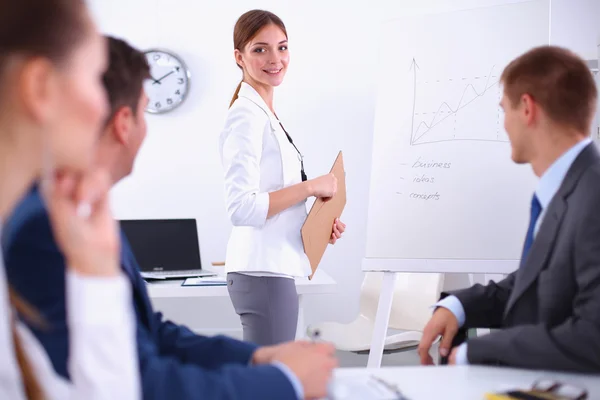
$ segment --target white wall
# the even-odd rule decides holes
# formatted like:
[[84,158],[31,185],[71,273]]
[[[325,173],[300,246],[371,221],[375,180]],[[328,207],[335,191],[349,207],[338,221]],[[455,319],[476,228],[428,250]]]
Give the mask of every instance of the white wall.
[[551,43],[557,45],[568,47],[577,52],[583,57],[587,59],[597,59],[598,55],[596,49],[597,43],[600,33],[600,0],[552,0],[552,28]]
[[[362,280],[360,266],[365,247],[365,234],[378,47],[377,28],[381,20],[393,18],[401,13],[428,10],[448,10],[514,2],[518,0],[450,0],[388,1],[308,0],[301,2],[232,0],[225,2],[201,2],[193,0],[91,0],[90,5],[103,31],[126,39],[139,48],[163,47],[180,54],[192,70],[192,89],[187,102],[171,114],[148,117],[149,135],[140,153],[133,176],[121,183],[114,191],[114,206],[118,218],[196,217],[199,222],[199,236],[203,264],[223,260],[230,227],[223,206],[222,177],[217,142],[231,95],[241,76],[232,56],[232,30],[237,17],[250,8],[265,8],[278,14],[288,27],[292,60],[286,82],[276,94],[276,108],[298,146],[304,154],[307,173],[312,177],[327,172],[338,150],[345,152],[348,202],[343,218],[348,226],[345,238],[327,252],[321,266],[339,282],[339,294],[312,299],[307,302],[307,318],[309,322],[327,319],[349,322],[357,313],[359,288]],[[600,0],[553,0],[553,43],[569,46],[587,58],[596,56],[596,38],[599,33]],[[210,304],[187,301],[163,301],[156,304],[174,319],[187,321],[197,330],[211,325],[236,329],[237,322],[227,298]],[[465,277],[448,277],[449,286],[467,285]]]

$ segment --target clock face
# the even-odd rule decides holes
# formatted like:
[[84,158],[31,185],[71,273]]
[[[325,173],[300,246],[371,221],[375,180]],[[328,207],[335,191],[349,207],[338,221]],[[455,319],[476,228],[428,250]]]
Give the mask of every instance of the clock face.
[[181,59],[172,53],[162,50],[150,50],[145,53],[147,59],[150,67],[151,78],[144,83],[144,87],[149,100],[146,111],[152,113],[162,113],[167,112],[179,106],[185,99],[189,91],[190,79],[190,74],[188,69]]

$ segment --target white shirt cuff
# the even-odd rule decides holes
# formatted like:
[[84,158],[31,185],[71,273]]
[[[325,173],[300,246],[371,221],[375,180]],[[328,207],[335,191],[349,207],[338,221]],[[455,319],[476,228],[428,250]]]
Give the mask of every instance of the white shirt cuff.
[[435,307],[443,307],[451,311],[457,319],[459,327],[462,327],[464,324],[466,319],[464,309],[461,303],[456,296],[449,296],[435,304]]
[[456,353],[455,362],[456,360],[456,365],[469,365],[468,359],[467,356],[467,343],[463,343],[457,348]]
[[270,196],[268,192],[262,192],[257,194],[256,193],[255,204],[255,208],[254,213],[256,221],[251,221],[254,223],[253,226],[258,226],[263,227],[267,219],[270,202]]
[[113,277],[83,276],[67,268],[66,280],[67,314],[70,336],[69,344],[70,354],[68,365],[72,384],[69,398],[94,400],[107,399],[141,399],[141,389],[136,339],[136,323],[130,283],[123,272]]
[[297,396],[298,400],[304,399],[304,390],[302,384],[297,377],[288,366],[278,361],[274,361],[273,365],[281,370],[288,379],[294,388]]
[[257,228],[262,228],[265,224],[267,219],[270,202],[270,196],[268,192],[262,192],[258,193],[244,195],[242,199],[238,199],[233,202],[228,204],[228,211],[231,221],[234,226],[249,226]]
[[68,299],[67,307],[70,324],[84,325],[113,326],[117,323],[130,322],[132,315],[129,305],[131,301],[131,284],[122,272],[118,276],[110,277],[94,277],[81,275],[67,267],[66,282],[66,292]]

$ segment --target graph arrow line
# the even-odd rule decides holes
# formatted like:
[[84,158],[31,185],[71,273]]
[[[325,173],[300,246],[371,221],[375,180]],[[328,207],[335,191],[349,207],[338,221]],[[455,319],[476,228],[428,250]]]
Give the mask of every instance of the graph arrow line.
[[[433,128],[438,125],[449,117],[457,114],[457,112],[482,96],[492,87],[499,82],[494,82],[491,86],[489,83],[495,66],[492,66],[487,78],[484,90],[480,94],[472,83],[465,87],[456,109],[452,108],[449,103],[443,102],[440,106],[429,124],[425,121],[421,121],[417,127],[416,131],[411,131],[411,144],[415,144]],[[476,97],[463,104],[462,103],[469,88],[475,93]],[[440,114],[440,111],[445,107],[448,109],[449,113],[443,118],[436,122],[436,120]],[[413,101],[413,121],[411,125],[414,127],[414,106],[416,102],[416,88]],[[423,125],[427,128],[424,132],[419,135],[417,134]],[[416,135],[416,139],[412,140]]]
[[411,131],[410,144],[413,144],[414,132],[414,121],[416,102],[417,79],[417,69],[420,69],[414,57],[413,57],[410,69],[414,70],[413,89],[413,107],[412,112]]

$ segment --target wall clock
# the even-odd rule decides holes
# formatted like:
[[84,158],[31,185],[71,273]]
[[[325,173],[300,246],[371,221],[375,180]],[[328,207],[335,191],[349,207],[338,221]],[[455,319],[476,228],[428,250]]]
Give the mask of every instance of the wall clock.
[[144,52],[150,67],[151,78],[144,83],[145,92],[150,100],[146,109],[147,112],[156,114],[168,112],[180,106],[185,100],[189,92],[191,76],[190,72],[181,57],[170,51],[159,49],[152,49]]

